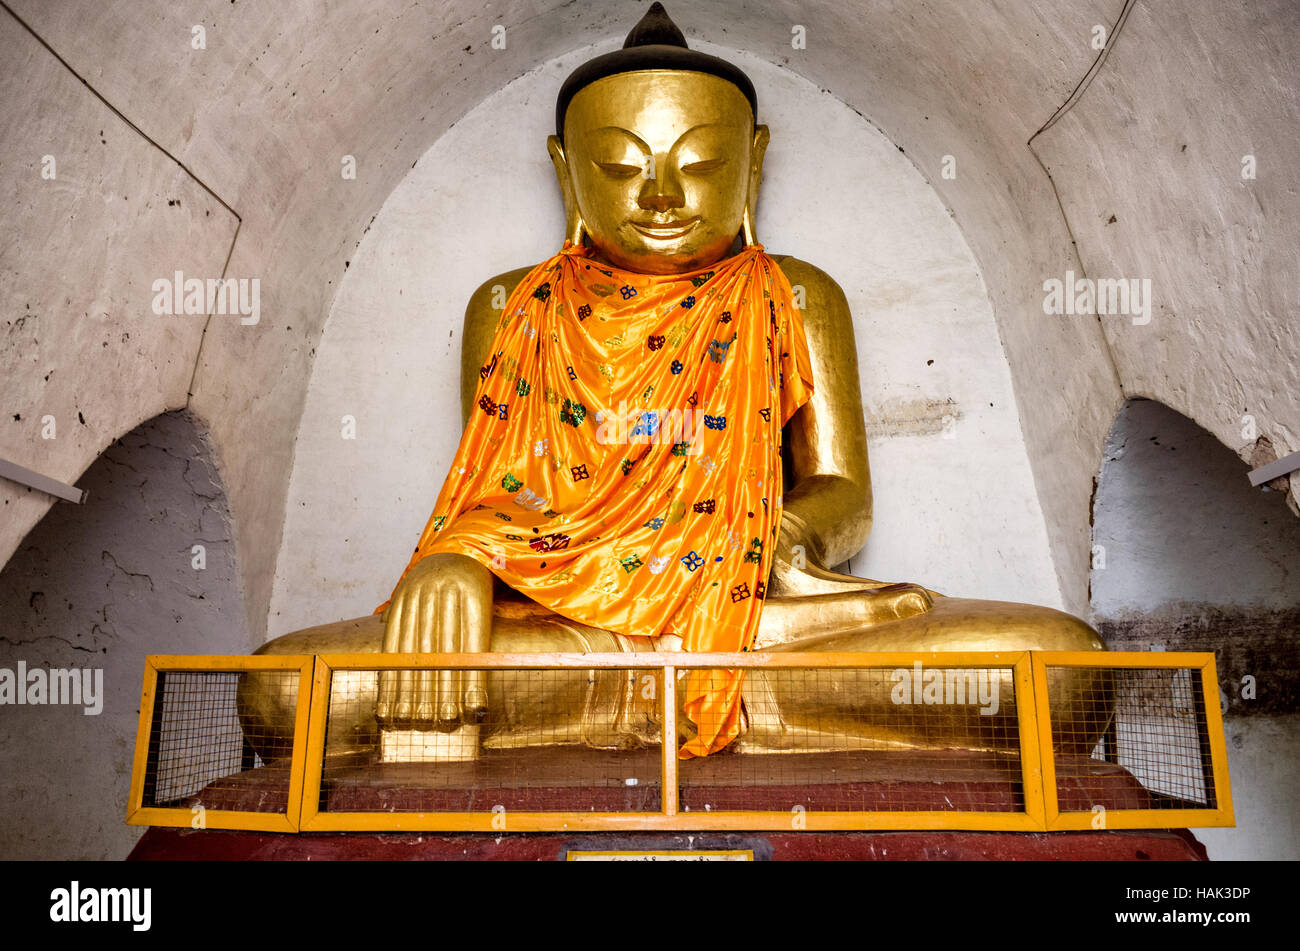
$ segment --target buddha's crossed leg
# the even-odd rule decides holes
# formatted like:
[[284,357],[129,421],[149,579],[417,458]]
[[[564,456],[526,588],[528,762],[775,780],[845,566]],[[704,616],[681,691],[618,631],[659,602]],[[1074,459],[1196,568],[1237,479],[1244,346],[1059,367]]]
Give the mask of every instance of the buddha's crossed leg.
[[[936,597],[913,585],[893,585],[867,590],[767,599],[755,646],[757,650],[842,652],[1060,649],[1101,651],[1105,646],[1090,626],[1062,612],[1028,605]],[[435,705],[419,706],[419,690],[427,696],[467,696],[470,686],[482,691],[487,746],[511,746],[579,742],[608,747],[647,740],[643,732],[627,727],[622,701],[588,702],[598,690],[621,692],[617,685],[598,687],[588,671],[571,669],[523,679],[504,671],[392,671],[387,686],[372,674],[358,678],[359,701],[350,708],[356,724],[331,723],[332,737],[375,737],[376,715],[382,727],[416,723],[420,713],[430,717],[416,728],[431,729]],[[811,678],[789,675],[750,678],[745,691],[751,729],[744,748],[829,748],[835,730],[864,732],[863,673],[828,669]],[[516,597],[492,601],[487,643],[494,652],[577,652],[662,649],[662,644],[612,634],[572,622],[531,601]],[[388,650],[390,625],[376,615],[295,632],[264,645],[259,653],[367,653]],[[267,729],[293,704],[272,699],[246,711]],[[898,735],[889,745],[923,744],[925,737]],[[518,714],[508,724],[494,715],[507,704]],[[408,706],[400,706],[403,675]],[[440,643],[421,634],[420,645]],[[442,616],[444,624],[457,616],[451,611]]]

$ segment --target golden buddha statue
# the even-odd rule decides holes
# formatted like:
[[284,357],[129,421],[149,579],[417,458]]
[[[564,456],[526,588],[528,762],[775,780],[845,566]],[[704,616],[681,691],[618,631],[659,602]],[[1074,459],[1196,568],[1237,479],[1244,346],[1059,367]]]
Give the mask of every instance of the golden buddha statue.
[[[702,649],[835,652],[1105,650],[1098,633],[1073,616],[1046,607],[945,597],[916,584],[885,583],[833,571],[864,546],[872,524],[872,494],[852,320],[844,293],[832,278],[804,260],[762,253],[752,223],[770,131],[757,123],[755,90],[743,73],[725,61],[691,50],[657,2],[619,50],[581,66],[564,85],[548,145],[564,200],[569,231],[564,252],[549,264],[490,277],[470,299],[465,316],[461,368],[465,436],[421,544],[383,612],[284,635],[258,653],[397,652],[588,652]],[[658,742],[655,706],[632,689],[639,672],[556,670],[530,679],[495,671],[348,672],[352,720],[330,723],[330,749],[373,748],[381,736],[387,759],[402,759],[402,745],[440,746],[444,758],[470,758],[479,749],[579,742],[613,748]],[[880,691],[858,671],[827,669],[807,678],[761,674],[711,681],[706,671],[683,694],[683,737],[700,756],[730,745],[742,751],[840,748]],[[692,373],[717,372],[728,355],[736,370],[690,392],[708,427],[618,460],[620,471],[585,472],[575,461],[600,438],[587,414],[621,382],[675,349],[679,355],[659,384],[661,394]],[[774,401],[730,422],[732,442],[707,466],[686,437],[704,433],[703,446],[721,446],[720,405]],[[978,748],[998,744],[969,716],[923,742]],[[700,293],[660,307],[623,308],[634,295],[651,296],[684,275]],[[621,328],[665,315],[667,331],[624,353]],[[652,492],[664,497],[662,515],[642,508],[620,536],[605,520]],[[542,460],[531,478],[508,466],[486,472],[509,446]],[[731,531],[699,528],[700,544],[679,533],[670,553],[656,540],[724,516]],[[625,610],[611,611],[630,576],[645,580]],[[682,496],[679,483],[691,477],[714,494],[703,502]],[[698,622],[705,595],[716,597],[719,631]],[[244,702],[244,722],[270,723],[275,711]],[[596,356],[582,365],[565,347],[579,334]],[[877,737],[886,746],[923,741],[900,728]],[[736,454],[754,445],[772,456],[747,467]],[[584,491],[603,492],[601,510],[583,515]],[[647,540],[630,554],[618,546],[633,528]],[[736,605],[739,620],[727,627],[719,613]],[[1075,674],[1074,695],[1098,686]],[[702,729],[701,710],[726,720]],[[802,290],[798,312],[788,302],[792,285]],[[628,620],[603,627],[592,619],[616,616]],[[561,398],[561,383],[587,395]]]

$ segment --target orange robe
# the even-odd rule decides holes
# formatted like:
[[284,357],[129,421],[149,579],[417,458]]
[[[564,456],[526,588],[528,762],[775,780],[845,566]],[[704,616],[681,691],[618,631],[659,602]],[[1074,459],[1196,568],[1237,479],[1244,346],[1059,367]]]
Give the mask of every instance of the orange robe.
[[[453,551],[480,561],[510,586],[564,617],[629,636],[679,635],[687,652],[749,650],[756,634],[782,508],[781,427],[813,393],[803,322],[786,277],[758,244],[712,266],[683,274],[647,275],[598,263],[587,248],[567,244],[558,255],[531,270],[506,304],[476,391],[476,405],[407,571],[430,553]],[[684,709],[699,730],[680,755],[706,755],[725,746],[740,733],[740,670],[694,670],[686,683]]]

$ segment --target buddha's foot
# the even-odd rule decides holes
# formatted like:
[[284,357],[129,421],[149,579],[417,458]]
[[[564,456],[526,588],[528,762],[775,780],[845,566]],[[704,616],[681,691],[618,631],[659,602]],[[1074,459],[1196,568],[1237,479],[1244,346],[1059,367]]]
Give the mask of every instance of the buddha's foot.
[[931,592],[916,584],[898,583],[848,591],[841,591],[798,597],[772,597],[765,602],[754,647],[760,649],[806,641],[812,637],[821,637],[867,630],[883,623],[902,620],[931,611],[935,602]]

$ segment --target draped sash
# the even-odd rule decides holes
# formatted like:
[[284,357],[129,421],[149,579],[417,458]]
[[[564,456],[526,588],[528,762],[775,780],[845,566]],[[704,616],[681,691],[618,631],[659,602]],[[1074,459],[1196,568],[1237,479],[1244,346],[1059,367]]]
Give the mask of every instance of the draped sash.
[[[587,248],[566,244],[559,254],[532,269],[507,300],[477,386],[474,407],[425,530],[403,575],[429,554],[453,551],[479,561],[514,589],[567,618],[629,636],[679,635],[687,652],[749,650],[757,630],[782,507],[781,427],[812,394],[811,370],[802,319],[785,275],[757,243],[707,268],[670,276],[642,274],[597,262]],[[699,731],[679,755],[706,755],[725,746],[740,733],[740,670],[693,670],[685,686],[684,709]]]

